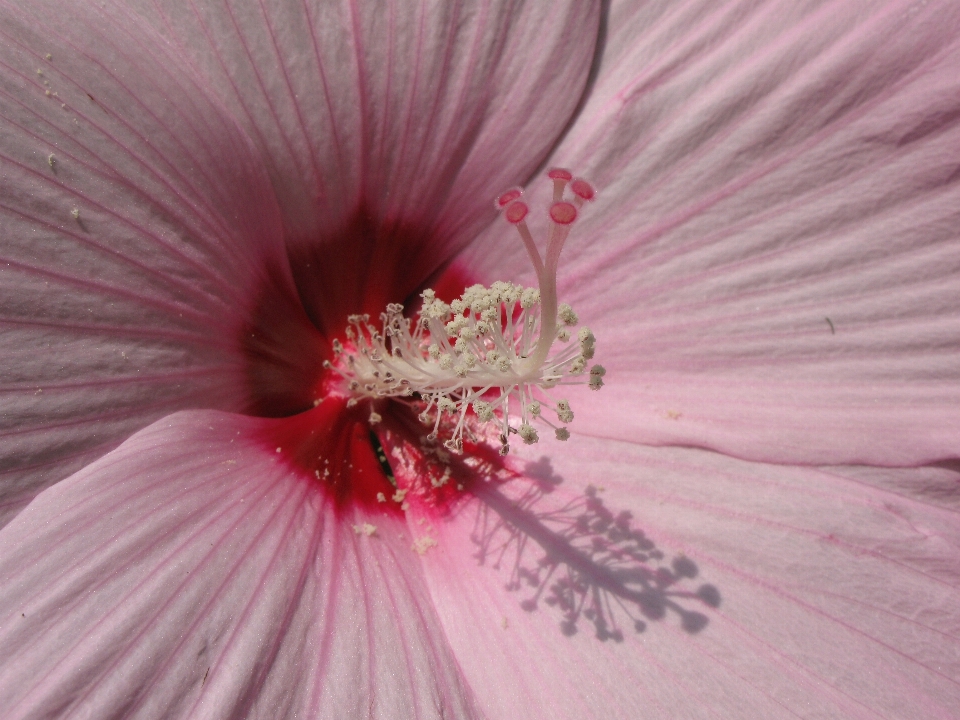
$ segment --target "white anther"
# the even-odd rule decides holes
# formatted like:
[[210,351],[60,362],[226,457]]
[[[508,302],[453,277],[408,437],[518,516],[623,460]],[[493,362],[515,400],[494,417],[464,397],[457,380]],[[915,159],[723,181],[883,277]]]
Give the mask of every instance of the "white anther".
[[437,404],[438,409],[443,412],[455,412],[457,408],[456,403],[448,397],[442,397],[438,399]]
[[605,374],[605,369],[599,365],[594,365],[590,371],[589,383],[588,383],[591,390],[599,390],[604,384],[602,378]]
[[569,326],[575,326],[578,322],[578,317],[569,304],[564,303],[559,305],[558,312],[558,318],[565,324]]
[[574,415],[567,400],[557,400],[557,414],[560,421],[564,423],[568,423],[572,422]]
[[538,443],[539,438],[536,429],[532,426],[528,424],[522,424],[518,430],[519,435],[526,445]]
[[[595,354],[596,340],[587,327],[577,333],[579,348],[556,344],[570,340],[579,318],[569,305],[557,303],[556,286],[557,259],[582,203],[574,185],[563,185],[550,208],[551,226],[545,255],[541,256],[523,218],[529,210],[514,190],[504,196],[508,205],[500,205],[507,219],[517,227],[540,281],[537,289],[498,280],[489,287],[474,284],[448,305],[429,289],[421,292],[422,306],[418,317],[407,318],[401,305],[392,302],[380,316],[380,327],[371,326],[368,315],[349,316],[345,345],[334,340],[332,357],[323,367],[341,376],[351,395],[347,402],[352,406],[365,399],[418,397],[421,422],[431,428],[428,436],[437,452],[443,452],[437,436],[445,436],[442,446],[459,453],[465,436],[473,441],[480,434],[479,424],[494,422],[501,435],[501,454],[509,453],[508,436],[516,433],[528,445],[539,440],[532,423],[554,424],[542,416],[541,403],[555,410],[562,424],[572,421],[573,413],[567,400],[553,401],[550,390],[558,385],[575,383]],[[602,386],[602,368],[595,366],[588,379],[593,390]],[[371,407],[369,422],[374,425],[382,419]],[[564,428],[553,429],[561,441],[570,435]],[[572,191],[577,197],[568,202],[561,196]]]
[[473,403],[472,407],[479,420],[482,422],[488,422],[494,419],[494,414],[491,405],[487,402],[478,400]]

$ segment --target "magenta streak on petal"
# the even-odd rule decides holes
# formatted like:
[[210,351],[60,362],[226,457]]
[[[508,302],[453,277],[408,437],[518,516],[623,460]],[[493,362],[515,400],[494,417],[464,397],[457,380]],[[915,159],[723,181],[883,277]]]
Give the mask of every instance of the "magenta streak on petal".
[[[848,541],[841,540],[832,534],[795,526],[749,513],[731,510],[723,507],[686,499],[673,495],[667,495],[639,486],[636,491],[638,495],[662,501],[667,500],[681,506],[702,511],[716,516],[748,521],[753,524],[786,530],[793,534],[810,537],[845,549],[854,554],[871,556],[886,563],[896,566],[898,570],[921,576],[946,588],[955,587],[943,579],[875,550],[864,548]],[[855,499],[848,499],[847,503],[856,503]],[[698,552],[698,557],[704,557],[703,552]],[[869,503],[864,502],[863,506],[872,507]]]
[[232,349],[231,345],[220,341],[219,338],[201,338],[189,333],[178,333],[156,329],[143,329],[82,323],[60,323],[25,320],[0,319],[0,325],[16,327],[31,327],[57,329],[77,331],[93,336],[99,335],[144,338],[152,338],[188,341],[192,344],[203,345],[224,349]]
[[[707,562],[770,592],[834,623],[853,633],[873,642],[904,659],[960,687],[960,682],[932,667],[920,662],[910,655],[854,626],[802,600],[796,595],[764,581],[729,564],[718,561],[707,554],[698,554]],[[744,625],[725,615],[722,611],[718,611],[717,616],[727,621],[741,633],[765,648],[769,652],[779,658],[783,665],[795,668],[805,675],[812,676],[818,685],[830,685],[830,679],[801,665],[798,661],[775,646],[761,639]],[[949,720],[953,715],[946,715],[941,705],[933,706],[932,699],[927,697],[922,691],[917,693],[925,705],[924,713],[935,712],[945,720]],[[864,717],[872,717],[875,710],[848,693],[834,686],[832,690],[859,706],[867,713]],[[916,684],[901,675],[897,678],[899,683],[908,683],[916,689]]]
[[[761,516],[731,511],[717,506],[686,500],[675,495],[666,495],[638,486],[635,491],[638,495],[662,502],[666,500],[673,504],[703,511],[714,516],[745,520],[752,524],[784,529],[798,535],[805,535],[843,547],[852,553],[871,556],[886,562],[890,562],[909,573],[916,573],[952,591],[954,586],[936,577],[875,551],[846,542],[822,533],[769,520]],[[776,585],[714,556],[707,550],[697,548],[695,557],[792,603],[894,653],[900,657],[960,687],[960,681],[947,675],[861,629],[807,602],[783,586]],[[762,645],[790,666],[794,666],[805,674],[813,675],[821,683],[825,684],[869,711],[873,710],[852,696],[831,684],[828,678],[821,676],[792,657],[759,637],[742,624],[718,611],[719,616],[723,617],[740,631]],[[658,535],[677,547],[681,545],[669,530],[660,530]],[[944,635],[941,631],[916,622],[909,618],[897,615],[896,617]],[[844,598],[855,602],[855,598]],[[930,701],[921,693],[924,700]]]
[[[219,521],[220,517],[212,517],[206,525],[202,525],[189,537],[167,555],[164,561],[158,564],[155,570],[129,591],[115,606],[115,610],[137,595],[139,591],[159,570],[180,560],[185,549],[208,528]],[[220,540],[216,542],[196,566],[196,570],[201,570],[207,562],[216,556],[220,544],[245,516],[252,514],[256,510],[257,503],[262,501],[272,492],[268,484],[260,497],[253,497],[236,522],[222,534]],[[166,607],[159,605],[153,617],[140,624],[140,635],[146,633],[161,616]],[[121,653],[109,665],[99,669],[98,678],[106,678],[124,657]],[[87,636],[79,639],[75,648],[92,636],[99,625],[109,623],[110,612],[105,612],[100,622],[90,628]],[[192,519],[205,514],[204,504],[199,502],[193,512],[182,519],[181,525],[185,525]],[[112,538],[86,555],[87,558],[95,557],[106,550],[113,542]],[[60,663],[49,668],[46,675],[38,677],[35,688],[39,688],[48,677],[54,675]],[[242,561],[243,554],[239,554],[240,558],[231,572],[226,575],[223,582],[224,586],[233,577]],[[258,539],[271,528],[268,521],[247,548],[253,547]],[[79,700],[97,688],[97,680],[89,683],[86,691],[80,695]],[[217,593],[211,593],[210,599],[205,609],[209,608],[216,603]],[[27,703],[32,699],[29,691],[21,698],[20,705]],[[79,535],[86,526],[80,525],[74,529],[73,535]],[[280,503],[271,518],[276,517],[284,506]],[[131,642],[128,646],[128,652],[136,647],[136,642]],[[190,579],[185,578],[179,589],[184,588]],[[75,602],[79,603],[86,598],[79,594]],[[216,477],[207,482],[213,483],[220,479]],[[196,488],[201,491],[207,483]],[[149,552],[149,548],[144,548],[143,553]],[[121,502],[118,507],[122,507],[126,503]],[[176,597],[176,590],[170,596]],[[62,662],[68,659],[66,653]],[[131,559],[136,562],[137,555]],[[96,584],[89,588],[95,590]],[[135,518],[131,525],[139,520]]]
[[354,51],[358,83],[358,95],[360,110],[359,116],[360,120],[359,134],[360,144],[359,163],[360,161],[359,177],[364,178],[370,177],[369,159],[369,149],[367,145],[369,138],[369,99],[372,95],[370,91],[370,82],[365,73],[365,66],[362,60],[364,56],[365,48],[362,38],[360,13],[357,0],[346,0],[349,7],[350,20],[353,33],[352,38],[355,50]]
[[[383,167],[386,158],[385,147],[389,135],[387,131],[389,127],[389,112],[384,109],[380,131],[380,143],[376,155],[377,161],[362,176],[365,180],[363,190],[365,195],[378,199],[376,194],[389,191],[388,179],[377,172]],[[395,29],[396,25],[396,2],[390,1],[388,5],[389,18],[387,22],[386,47],[385,57],[388,68],[397,66],[395,57],[396,45]],[[382,97],[390,99],[394,73],[387,74]],[[365,89],[361,88],[361,93],[366,95]],[[421,24],[424,17],[421,13]],[[355,0],[350,0],[352,5]]]
[[[696,250],[707,248],[723,240],[735,237],[748,228],[765,222],[819,200],[827,200],[836,190],[830,186],[825,186],[811,193],[785,203],[772,210],[755,214],[714,233],[676,247],[668,247],[648,256],[631,259],[631,267],[640,272],[687,255]],[[743,268],[756,264],[758,258],[754,257],[684,276],[659,285],[645,284],[636,289],[636,297],[640,299],[687,287],[691,287],[713,278],[721,278],[732,269]],[[801,240],[781,249],[768,251],[762,258],[771,259],[804,252],[804,247],[813,250],[819,239],[812,237]],[[804,285],[804,278],[785,280],[770,288],[762,288],[738,294],[738,298],[763,297],[768,294]],[[867,165],[844,178],[852,184],[858,180],[868,178],[876,169]],[[886,257],[864,257],[858,263],[858,269],[865,269],[875,266],[882,267]],[[677,313],[676,308],[662,309],[655,306],[645,310],[645,316],[653,318]],[[841,278],[850,269],[840,264],[835,270],[823,270],[820,277],[828,278],[833,277]],[[921,208],[930,200],[926,197],[920,197],[906,205],[904,209]],[[684,304],[684,309],[710,308],[710,301]],[[589,277],[589,272],[577,266],[574,277]],[[596,267],[605,266],[611,261],[607,258],[596,262]],[[930,252],[928,247],[915,248],[916,253]],[[943,192],[948,193],[949,189],[945,188]]]
[[[861,712],[863,718],[873,718],[875,710],[849,693],[831,684],[829,678],[802,664],[786,652],[757,635],[746,625],[719,609],[714,613],[717,618],[724,621],[776,658],[781,668],[803,684],[820,689],[827,687],[831,693],[835,694]],[[960,685],[956,680],[929,666],[919,662],[911,656],[850,624],[801,599],[798,595],[788,592],[785,587],[774,585],[753,574],[748,573],[727,562],[719,560],[709,553],[698,549],[696,553],[698,559],[739,577],[754,585],[795,604],[866,639],[876,643],[906,660],[914,663],[954,684]],[[881,612],[937,633],[952,640],[957,639],[934,628],[923,625],[907,617],[895,615],[881,608],[866,605],[873,612]],[[719,666],[734,672],[725,662],[698,647],[698,652],[708,657]],[[761,687],[752,682],[746,681],[761,693],[783,705]],[[657,534],[675,542],[668,531]],[[836,595],[847,602],[860,602],[853,598]],[[680,637],[679,631],[671,627],[671,632]],[[677,502],[677,497],[669,497],[670,502]],[[792,714],[797,714],[792,709],[784,707]],[[947,716],[938,713],[944,720],[948,720]],[[898,682],[908,682],[902,676]],[[928,707],[927,713],[935,709]]]
[[[424,4],[420,9],[420,19],[417,30],[416,47],[414,54],[410,95],[415,96],[418,91],[423,69],[421,64],[426,54],[423,49],[425,28],[428,13]],[[416,118],[414,113],[408,113],[399,140],[399,156],[397,162],[398,167],[406,166],[416,168],[423,166],[412,161],[404,162],[409,150],[410,134],[415,122],[419,122],[421,118]],[[393,205],[387,204],[384,215],[389,218],[399,216],[404,206],[410,206],[409,191],[411,187],[407,186],[407,196],[394,198]],[[431,127],[439,107],[439,95],[434,101],[424,121],[427,128]],[[387,116],[385,116],[380,153],[380,165],[385,167],[385,144],[388,136]],[[446,65],[452,55],[454,37],[451,33],[447,40],[444,55]],[[391,29],[390,46],[392,50],[394,44],[393,33]],[[459,17],[460,4],[457,4],[455,18]],[[426,148],[422,144],[419,149],[420,157]],[[456,26],[456,18],[451,23]],[[393,3],[391,3],[391,12],[393,12]]]
[[[378,578],[376,584],[385,587],[392,605],[400,607],[394,596],[394,592],[389,583],[390,579],[395,581],[388,569],[383,567],[379,558],[375,558],[372,567],[359,566],[361,584],[367,572],[372,577]],[[418,626],[423,627],[419,623],[415,625],[405,618],[406,622],[402,621],[398,623],[398,632],[403,643],[403,651],[407,667],[415,667],[415,663],[410,651],[411,644],[406,636],[411,633],[416,634]],[[374,639],[371,633],[368,637],[368,674],[371,684],[366,690],[366,697],[372,698],[376,696],[376,687],[372,684],[376,676],[374,669],[374,663],[376,655],[376,649],[373,644]],[[367,604],[365,607],[367,615],[367,622],[371,627],[375,625],[372,615],[377,611]],[[421,717],[420,697],[413,694],[415,717]],[[400,580],[408,591],[412,588],[408,585],[406,576],[401,573]],[[355,534],[350,541],[356,546],[360,541]],[[417,605],[418,618],[422,623],[423,617]],[[427,638],[428,642],[433,646],[433,638]]]
[[[425,118],[417,117],[415,113],[408,113],[399,145],[400,158],[397,162],[398,167],[424,168],[424,154],[427,148],[425,144],[420,144],[415,159],[405,160],[409,151],[408,144],[411,144],[410,135],[413,125],[423,123],[428,131],[433,128],[441,105],[441,97],[438,93]],[[412,83],[411,96],[416,94],[422,72],[421,61],[426,55],[423,51],[423,39],[428,13],[426,7],[422,5],[417,38],[417,49],[414,55],[414,67]],[[413,189],[412,183],[405,188],[402,188],[387,206],[384,213],[387,218],[401,217],[404,208],[413,205],[411,194]],[[454,53],[456,36],[451,33],[447,39],[444,54],[443,66],[448,66]],[[459,17],[461,5],[457,2],[454,18],[451,24],[455,26]],[[477,24],[477,35],[482,31],[483,22]],[[385,140],[388,135],[385,128],[383,135]]]
[[[308,0],[302,0],[305,16],[307,17],[310,30],[309,35],[318,72],[323,88],[325,106],[330,119],[331,135],[332,141],[336,150],[335,154],[337,163],[335,177],[345,177],[346,162],[343,156],[343,144],[340,137],[340,132],[337,127],[333,110],[333,103],[326,70],[321,55],[317,38],[313,30],[316,21],[311,17]],[[344,198],[341,192],[340,199]]]
[[[323,599],[323,612],[321,617],[325,620],[335,617],[337,609],[341,607],[341,588],[346,583],[334,582],[328,582],[325,588],[327,592]],[[325,567],[329,567],[334,581],[343,566],[343,546],[344,542],[342,533],[334,533],[329,549],[331,562],[327,563]],[[327,677],[330,673],[330,662],[334,643],[326,642],[319,647],[316,668],[319,677]],[[319,710],[321,701],[322,683],[317,683],[310,701],[308,717],[319,717]],[[318,560],[324,548],[320,547],[317,554]]]
[[[101,504],[97,509],[106,514],[126,510],[130,499],[124,498],[113,502],[100,500],[99,494],[105,494],[112,490],[122,489],[125,480],[121,479],[103,488],[100,493],[87,496],[82,501],[68,507],[64,511],[75,511]],[[180,495],[181,499],[196,494],[198,501],[194,509],[181,521],[179,526],[186,526],[191,519],[202,516],[204,503],[199,501],[206,497],[213,498],[206,493],[208,486],[213,485],[222,480],[222,476],[216,476],[202,482],[185,495]],[[87,523],[74,523],[55,538],[58,544],[65,545],[72,541],[76,542],[83,532],[89,529],[98,522],[98,518],[92,516]],[[86,552],[78,553],[77,559],[82,562],[96,558],[110,548],[111,544],[115,542],[114,538],[109,538],[99,545],[85,548]],[[133,515],[128,522],[120,527],[118,535],[129,534],[140,520]],[[37,562],[42,556],[42,549],[38,555],[25,556],[25,562]],[[213,518],[193,535],[195,536],[214,523]],[[101,466],[106,469],[111,468],[112,462],[105,460]],[[109,576],[100,577],[100,583],[108,582]],[[174,550],[167,556],[172,559],[179,551]],[[39,590],[38,594],[44,592],[52,586]],[[246,512],[256,505],[251,503]],[[269,488],[264,489],[264,497]],[[186,543],[182,543],[180,547],[185,547]],[[143,553],[149,549],[144,547]]]
[[[111,296],[132,301],[144,306],[155,308],[171,315],[177,314],[199,323],[209,321],[207,317],[188,304],[166,302],[157,298],[153,298],[139,294],[128,288],[111,286],[104,283],[72,276],[43,267],[31,266],[14,260],[10,260],[0,257],[0,261],[4,264],[5,268],[14,268],[26,274],[52,279],[63,285],[95,291],[105,296]],[[210,338],[198,336],[197,341]]]
[[51,430],[81,426],[89,424],[106,424],[108,421],[138,416],[145,409],[163,409],[167,411],[173,411],[180,403],[176,400],[156,400],[137,407],[99,413],[95,419],[86,418],[74,419],[66,419],[55,422],[44,422],[33,427],[22,427],[11,430],[4,430],[0,432],[0,436],[7,437],[28,436],[32,434],[48,434]]
[[[255,699],[257,690],[270,668],[271,661],[277,657],[280,644],[289,626],[312,564],[303,561],[295,588],[290,597],[283,620],[278,627],[276,636],[260,667],[259,677],[248,682],[246,693],[235,700],[235,709],[243,708],[243,715],[247,714]],[[287,542],[294,531],[309,513],[291,513],[288,522],[276,544],[276,548],[270,560],[262,570],[257,587],[234,626],[234,631],[223,647],[223,656],[227,654],[252,614],[261,590],[269,586],[269,580],[286,548]],[[313,528],[309,547],[315,548],[321,533],[323,524],[318,516],[313,518]],[[303,506],[308,493],[318,491],[305,483],[298,498],[292,490],[289,496]],[[195,622],[195,626],[199,625],[201,616],[216,609],[218,593],[213,592],[208,603]],[[261,535],[266,534],[274,518],[279,515],[283,505],[278,505],[276,512],[265,523]],[[238,572],[243,560],[238,560],[231,573],[224,578],[223,587]],[[221,670],[221,662],[210,667],[211,676],[207,680],[212,682]],[[198,697],[188,716],[193,716],[202,697]],[[179,646],[171,652],[167,665],[172,660]],[[257,545],[261,536],[256,536],[250,547]],[[221,671],[229,674],[230,667]]]
[[[277,65],[282,73],[286,90],[304,138],[310,138],[310,133],[304,120],[302,110],[297,101],[297,97],[292,85],[287,67],[283,61],[273,25],[270,20],[270,16],[265,9],[263,0],[258,0],[258,5],[261,11],[264,26],[267,30],[275,56]],[[322,196],[328,195],[329,190],[318,165],[316,155],[310,152],[309,157],[314,177],[318,185],[317,191]],[[238,35],[242,37],[239,27],[236,23],[231,10],[231,18],[234,22]],[[258,81],[262,83],[259,72],[257,73]],[[267,94],[264,86],[264,93]]]
[[[138,373],[125,376],[112,376],[73,381],[45,382],[41,385],[44,393],[60,391],[66,391],[82,388],[99,388],[117,385],[138,384],[145,384],[168,380],[175,378],[186,378],[203,377],[222,372],[221,368],[194,368],[154,374]],[[0,384],[0,393],[36,390],[38,386],[34,383],[24,381],[16,383]]]
[[[205,197],[188,178],[181,173],[180,169],[161,155],[156,156],[175,176],[180,178],[191,192],[189,199],[177,188],[171,185],[167,179],[157,173],[152,165],[146,162],[128,146],[104,128],[100,128],[104,135],[127,155],[135,159],[145,171],[155,176],[157,180],[179,200],[196,210],[195,200]],[[118,214],[113,210],[77,191],[64,187],[63,189],[73,193],[91,207],[95,207],[107,214],[113,215],[122,222],[130,224],[142,232],[146,231],[155,241],[203,275],[207,275],[212,281],[221,281],[220,277],[201,263],[196,262],[145,228],[139,226]],[[201,216],[209,231],[200,233],[206,237],[220,239],[221,246],[226,247],[222,239],[229,235],[229,231],[223,224],[222,219],[208,206],[209,215]],[[116,80],[119,87],[123,88],[131,98],[137,99],[137,94],[95,59],[90,57],[75,47],[79,56],[84,57],[103,71],[104,76]],[[112,115],[111,119],[117,121],[135,137],[148,146],[149,141],[121,117]],[[141,105],[142,109],[162,127],[168,130],[172,138],[179,138],[180,133],[176,132],[153,114],[148,107]],[[78,108],[71,108],[72,112],[95,127],[100,126]],[[23,170],[45,181],[49,181],[49,177],[41,174],[33,168],[20,165]],[[203,168],[202,172],[210,187],[221,186],[215,179],[206,173],[207,168]],[[121,186],[140,194],[141,189],[122,178]],[[86,91],[75,84],[70,76],[63,76],[63,80],[69,83],[86,95]],[[193,131],[204,147],[209,150],[209,146],[202,141],[206,134]],[[234,288],[221,285],[229,293],[235,292]],[[14,69],[6,67],[7,72],[16,73]],[[189,151],[181,145],[185,156]],[[74,46],[61,38],[65,45]],[[20,46],[9,38],[12,44]],[[189,124],[189,118],[182,119]],[[162,61],[158,66],[163,67]],[[210,155],[216,154],[210,151]]]
[[[215,282],[226,292],[227,297],[232,297],[234,301],[239,303],[241,299],[236,288],[224,283],[222,278],[218,275],[213,273],[211,269],[187,257],[183,252],[172,246],[149,230],[138,224],[134,221],[118,214],[113,209],[98,202],[78,191],[61,186],[62,190],[82,200],[82,205],[88,212],[92,208],[106,215],[114,217],[121,224],[126,225],[139,232],[141,237],[148,237],[202,275]],[[2,157],[9,163],[18,167],[27,174],[36,178],[43,182],[49,182],[49,178],[33,168],[25,166],[9,157]],[[108,251],[115,256],[120,254]]]
[[[759,215],[694,243],[643,259],[638,259],[635,264],[640,269],[653,267],[664,261],[681,257],[697,247],[708,247],[723,239],[734,237],[741,231],[790,209],[806,204],[812,198],[806,197],[802,200],[788,204],[767,215]],[[759,258],[728,263],[721,268],[714,268],[656,285],[648,284],[637,289],[637,298],[651,297],[695,286],[711,279],[723,278],[729,271],[756,265]],[[803,288],[807,281],[803,278],[778,282],[776,286],[738,292],[737,299],[759,299],[795,288]],[[789,248],[768,251],[762,258],[766,260],[802,253],[805,247],[813,251],[818,238],[810,238],[792,244]],[[858,270],[863,271],[874,267],[883,269],[888,259],[884,257],[864,257],[858,264]],[[666,308],[651,307],[644,315],[651,319],[675,316],[679,313],[676,307]],[[825,269],[817,276],[825,281],[831,278],[842,279],[849,268],[840,264],[834,269]],[[702,302],[689,302],[682,307],[684,311],[704,310],[713,306],[715,301],[706,300]],[[671,330],[678,327],[692,328],[713,323],[715,319],[691,320],[682,324],[672,324]],[[731,319],[755,318],[773,311],[755,311],[725,316]],[[921,256],[932,251],[929,247],[919,247],[899,255],[906,260],[912,255]],[[930,199],[925,197],[900,207],[899,211],[923,207]],[[792,304],[790,308],[800,314],[808,308],[818,307],[812,300],[804,304]],[[884,294],[884,289],[876,289],[859,294],[858,299],[867,299]],[[874,169],[867,167],[850,177],[851,180],[868,176]],[[835,190],[825,188],[814,196],[825,198]],[[655,330],[646,332],[645,338],[657,334]],[[782,337],[795,337],[795,333],[783,333]],[[766,333],[762,337],[778,337],[773,333]],[[661,334],[669,334],[670,330],[660,329]],[[929,281],[923,283],[930,290]]]
[[[767,176],[799,157],[824,140],[866,114],[874,104],[878,104],[896,91],[899,87],[891,85],[886,93],[877,95],[871,102],[863,104],[858,111],[853,111],[846,115],[843,121],[837,121],[811,137],[799,146],[762,166],[756,168],[683,209],[660,220],[656,224],[640,233],[630,245],[623,245],[612,250],[604,257],[598,258],[589,263],[578,267],[578,273],[585,277],[594,274],[616,262],[623,251],[646,244],[683,224],[687,221]],[[614,218],[607,225],[599,229],[599,233],[610,232]],[[692,164],[697,156],[690,155],[687,165]],[[674,175],[684,168],[677,164]]]
[[[224,3],[225,8],[240,44],[244,49],[248,57],[253,58],[236,18],[232,5],[228,3]],[[265,97],[270,98],[272,94],[268,92],[259,67],[257,63],[251,63],[252,72]],[[296,161],[298,156],[286,134],[281,131],[280,134],[283,139],[290,157]],[[273,102],[269,102],[268,106],[274,122],[278,128],[283,128]],[[239,97],[244,97],[240,88],[236,88]],[[317,175],[317,182],[322,184],[322,179]],[[229,76],[230,74],[224,66],[224,72]],[[195,3],[191,0],[191,4],[196,7]],[[202,26],[202,20],[199,20],[199,12],[198,19]],[[268,23],[266,27],[270,27]]]

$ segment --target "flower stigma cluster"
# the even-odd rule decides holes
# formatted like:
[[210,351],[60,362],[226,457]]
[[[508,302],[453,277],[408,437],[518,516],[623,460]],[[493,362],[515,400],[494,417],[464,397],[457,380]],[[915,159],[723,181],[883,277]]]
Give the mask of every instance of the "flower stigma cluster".
[[[560,253],[582,206],[596,195],[590,184],[563,169],[552,169],[547,175],[553,182],[553,199],[549,207],[549,231],[545,254],[542,258],[525,220],[529,210],[520,188],[511,189],[496,199],[497,210],[517,229],[537,274],[537,289],[499,281],[488,287],[474,284],[449,305],[428,289],[421,294],[423,305],[414,321],[405,316],[402,304],[389,304],[376,327],[367,315],[349,316],[345,342],[333,341],[334,361],[323,364],[343,377],[352,404],[391,398],[409,398],[420,408],[420,421],[432,426],[431,441],[446,435],[444,445],[453,452],[462,452],[464,435],[471,438],[486,428],[499,437],[501,454],[507,455],[512,434],[531,445],[540,439],[536,425],[550,426],[559,440],[567,440],[574,414],[567,399],[552,397],[560,386],[585,383],[595,391],[603,385],[604,367],[594,364],[587,372],[588,362],[594,357],[596,340],[588,328],[575,329],[579,318],[568,304],[558,304],[556,278]],[[371,425],[383,419],[372,406],[370,418]]]

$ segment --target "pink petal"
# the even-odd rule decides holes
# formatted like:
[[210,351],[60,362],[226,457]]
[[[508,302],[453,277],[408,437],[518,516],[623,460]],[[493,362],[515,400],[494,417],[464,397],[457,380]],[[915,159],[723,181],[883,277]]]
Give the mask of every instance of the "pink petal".
[[264,153],[284,212],[295,276],[309,313],[323,330],[339,332],[347,312],[380,312],[386,302],[403,300],[493,218],[492,202],[496,195],[534,170],[557,139],[582,93],[596,44],[599,3],[576,1],[519,4],[505,0],[480,3],[393,2],[389,3],[327,2],[239,3],[228,0],[199,3],[140,1],[141,11],[192,60]]
[[[477,499],[448,522],[435,522],[436,547],[423,558],[436,606],[469,684],[496,690],[477,697],[489,718],[537,717],[828,718],[953,718],[960,703],[960,513],[957,469],[890,470],[882,481],[872,469],[812,469],[753,464],[694,449],[664,449],[582,438],[552,462],[544,457],[527,465],[529,480],[505,485],[481,484]],[[914,491],[919,486],[940,491],[946,502]]]
[[[564,251],[560,292],[598,336],[598,359],[608,366],[611,393],[589,409],[591,432],[649,443],[702,445],[747,458],[784,462],[819,462],[911,465],[956,456],[960,424],[960,295],[957,291],[960,214],[960,5],[901,2],[750,3],[681,2],[656,4],[613,3],[600,75],[582,114],[551,162],[575,169],[598,184],[600,198],[585,210]],[[465,264],[497,280],[529,274],[523,248],[502,226],[481,240]]]
[[[313,477],[293,471],[285,458],[261,441],[285,423],[205,411],[175,414],[138,433],[112,453],[44,492],[0,533],[0,707],[5,718],[48,716],[237,718],[256,717],[478,717],[444,638],[402,519],[338,506]],[[351,529],[368,521],[377,526],[372,536]]]
[[60,3],[0,4],[0,173],[3,179],[0,304],[3,418],[0,427],[0,525],[43,488],[98,457],[136,430],[175,409],[197,405],[233,409],[267,406],[275,367],[318,360],[262,351],[266,331],[279,332],[276,321],[262,316],[271,311],[297,328],[302,345],[310,343],[308,319],[298,307],[283,248],[280,217],[268,180],[247,139],[217,104],[207,99],[208,88],[178,60],[169,46],[128,12],[103,13],[92,3],[73,9]]

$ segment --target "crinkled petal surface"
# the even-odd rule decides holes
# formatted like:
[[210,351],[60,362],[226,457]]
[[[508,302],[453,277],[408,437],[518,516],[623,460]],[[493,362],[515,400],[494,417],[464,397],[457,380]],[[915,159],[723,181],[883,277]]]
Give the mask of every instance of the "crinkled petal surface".
[[[293,325],[300,318],[302,345],[309,341],[306,315],[299,311],[283,245],[281,217],[269,180],[250,143],[198,78],[179,61],[167,43],[129,12],[104,13],[89,3],[78,9],[58,3],[0,3],[0,332],[2,417],[0,427],[0,526],[44,487],[90,462],[154,419],[182,407],[195,405],[240,410],[254,407],[257,394],[270,393],[269,382],[258,382],[241,348],[257,345],[259,295],[268,294]],[[300,348],[272,349],[277,357]]]
[[[572,168],[596,183],[600,193],[570,237],[561,264],[560,292],[598,336],[598,359],[607,365],[616,394],[577,408],[580,428],[644,443],[708,446],[745,458],[779,462],[911,465],[956,457],[960,425],[960,296],[957,279],[960,261],[960,6],[951,2],[633,2],[612,2],[602,63],[585,108],[550,162]],[[496,228],[479,241],[465,263],[491,277],[530,275],[521,245]]]
[[471,686],[489,689],[477,698],[490,718],[526,718],[534,707],[543,718],[903,718],[955,718],[960,701],[960,534],[957,469],[792,468],[745,462],[697,449],[644,448],[627,443],[579,438],[577,447],[529,462],[523,479],[507,485],[479,484],[476,498],[450,521],[433,523],[436,546],[425,556],[424,565],[444,627]]
[[[42,494],[0,533],[0,713],[5,718],[74,717],[189,718],[400,717],[479,717],[444,636],[402,519],[337,507],[313,476],[297,471],[263,439],[284,420],[261,420],[211,411],[177,413],[141,431],[111,453]],[[378,529],[369,535],[351,529],[369,520]]]
[[165,0],[134,3],[145,16],[174,42],[208,80],[264,154],[283,209],[294,273],[309,314],[324,331],[340,332],[345,311],[379,313],[387,302],[403,300],[493,219],[493,199],[506,188],[524,179],[543,159],[579,102],[593,56],[599,16],[599,2],[518,3],[507,0],[476,2],[262,2]]

